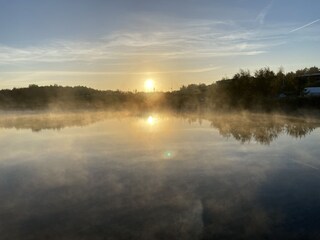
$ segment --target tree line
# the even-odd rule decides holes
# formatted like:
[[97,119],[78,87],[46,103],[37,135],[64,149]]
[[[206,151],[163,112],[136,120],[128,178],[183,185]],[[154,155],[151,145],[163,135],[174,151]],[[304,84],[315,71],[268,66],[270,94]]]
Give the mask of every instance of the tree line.
[[286,73],[280,68],[278,72],[274,72],[267,67],[257,70],[252,74],[247,70],[241,70],[229,79],[224,79],[208,85],[204,84],[191,84],[187,86],[182,86],[179,90],[170,92],[152,92],[154,93],[114,91],[109,90],[105,91],[92,89],[84,86],[66,87],[56,85],[44,86],[40,86],[33,84],[26,88],[17,88],[0,90],[0,109],[44,109],[48,108],[67,109],[91,109],[132,110],[167,109],[179,111],[200,111],[223,110],[261,110],[265,111],[280,110],[293,110],[299,108],[319,108],[320,104],[320,98],[306,98],[302,96],[303,89],[311,85],[320,87],[320,79],[317,77],[312,79],[303,77],[317,75],[320,71],[318,67],[312,67]]
[[117,91],[102,91],[82,86],[70,87],[69,86],[65,87],[57,85],[44,86],[40,86],[33,84],[26,88],[14,88],[11,90],[0,90],[0,108],[5,109],[45,109],[50,108],[63,109],[108,108],[116,110],[117,109],[131,108],[142,105],[144,104],[145,98],[142,93],[137,93]]
[[320,106],[320,98],[307,98],[303,97],[303,88],[310,86],[320,86],[320,75],[316,78],[312,77],[303,77],[310,75],[310,76],[320,74],[320,71],[318,67],[314,67],[302,69],[295,72],[284,73],[282,68],[275,72],[266,67],[258,70],[251,74],[249,70],[241,70],[230,79],[224,79],[208,85],[202,84],[191,84],[187,86],[183,86],[179,90],[169,94],[170,103],[175,109],[184,110],[204,110],[208,109],[212,110],[262,110],[266,111],[279,110],[293,110],[297,108],[316,108]]

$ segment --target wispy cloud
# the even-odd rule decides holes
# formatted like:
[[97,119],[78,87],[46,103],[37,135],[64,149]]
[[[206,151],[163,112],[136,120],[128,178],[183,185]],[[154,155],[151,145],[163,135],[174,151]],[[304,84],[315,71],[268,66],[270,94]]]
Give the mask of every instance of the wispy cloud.
[[[66,76],[71,75],[89,75],[87,76],[96,75],[145,75],[146,73],[147,72],[142,71],[36,71],[38,72],[30,71],[5,71],[1,73],[7,75],[12,74],[31,75],[35,76],[35,75],[39,76],[54,75]],[[205,67],[182,69],[163,71],[150,71],[146,74],[166,74],[187,73],[201,73],[213,71],[218,69],[222,67],[218,66],[214,66],[212,67]]]
[[[53,43],[41,46],[35,46],[20,48],[0,45],[0,63],[4,64],[37,63],[85,63],[94,64],[99,63],[109,65],[128,62],[139,59],[149,59],[153,61],[161,61],[166,60],[195,58],[193,59],[219,57],[256,55],[264,53],[270,44],[275,44],[273,40],[263,39],[259,39],[259,33],[245,30],[241,31],[232,23],[216,23],[203,22],[198,25],[194,24],[186,24],[176,29],[167,29],[160,31],[138,32],[126,31],[113,33],[95,41],[88,42],[82,41],[57,41]],[[228,26],[228,30],[224,29]]]
[[270,1],[268,5],[260,12],[256,18],[256,22],[257,20],[260,24],[264,24],[265,20],[266,17],[272,7],[273,3],[273,1],[274,0]]
[[320,21],[320,19],[316,19],[318,20],[313,21],[302,26],[294,29],[289,32],[290,33],[292,33],[298,31],[307,27],[316,23]]

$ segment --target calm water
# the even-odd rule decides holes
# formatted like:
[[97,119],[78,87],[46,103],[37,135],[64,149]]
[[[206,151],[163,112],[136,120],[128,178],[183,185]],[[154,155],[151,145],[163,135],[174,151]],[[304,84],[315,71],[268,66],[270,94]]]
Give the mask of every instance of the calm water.
[[320,157],[320,121],[314,120],[261,115],[219,115],[208,117],[196,117],[159,114],[144,114],[137,116],[126,114],[96,113],[38,114],[34,113],[14,114],[0,114],[0,240],[25,239],[73,239],[266,239],[320,239]]

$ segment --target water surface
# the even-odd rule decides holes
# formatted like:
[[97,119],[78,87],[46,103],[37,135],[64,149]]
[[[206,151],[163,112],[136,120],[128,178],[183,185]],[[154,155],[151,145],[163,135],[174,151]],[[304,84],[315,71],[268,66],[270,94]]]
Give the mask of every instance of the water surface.
[[175,115],[153,113],[136,115],[125,113],[1,113],[0,122],[0,239],[22,239],[210,239],[320,239],[320,162],[319,158],[320,120],[289,117],[271,115],[235,114],[205,116]]

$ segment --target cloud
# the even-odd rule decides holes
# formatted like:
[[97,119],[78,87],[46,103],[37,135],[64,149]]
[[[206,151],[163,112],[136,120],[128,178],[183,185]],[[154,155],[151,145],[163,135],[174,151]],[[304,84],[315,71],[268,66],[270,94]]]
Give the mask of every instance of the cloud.
[[307,27],[316,23],[320,21],[320,19],[316,19],[318,20],[313,21],[302,26],[294,29],[289,32],[290,33],[292,33],[298,31]]
[[[89,75],[87,76],[94,75],[144,75],[147,73],[143,71],[35,71],[37,72],[29,71],[14,71],[16,72],[14,72],[6,71],[1,73],[4,74],[8,76],[11,74],[18,74],[18,73],[24,76],[28,75],[32,77],[37,76],[43,76],[54,75],[58,76],[79,75]],[[165,74],[186,73],[201,73],[213,71],[221,68],[221,66],[214,66],[212,67],[194,68],[182,69],[163,71],[152,71],[146,72],[149,74]]]
[[272,0],[258,15],[256,18],[256,22],[257,20],[260,24],[264,24],[265,20],[266,17],[272,7],[273,3],[273,0]]
[[[25,86],[25,83],[49,84],[66,81],[70,84],[83,82],[92,87],[98,87],[105,88],[101,82],[105,81],[114,82],[114,86],[110,84],[107,88],[124,88],[126,84],[122,83],[122,79],[127,79],[128,83],[149,75],[160,76],[164,79],[177,75],[184,75],[183,80],[195,76],[202,81],[206,80],[209,74],[214,76],[231,61],[243,56],[250,58],[267,53],[273,47],[284,43],[283,32],[288,32],[288,28],[275,29],[266,27],[262,30],[249,29],[233,22],[197,21],[183,23],[176,23],[172,28],[168,27],[154,30],[129,30],[117,31],[89,41],[72,41],[58,40],[37,45],[21,47],[15,47],[0,44],[0,77],[1,85],[7,88],[20,85]],[[90,79],[90,84],[86,82]]]
[[272,40],[259,40],[260,33],[254,31],[238,30],[239,27],[230,22],[211,22],[206,21],[192,24],[187,23],[173,29],[166,29],[159,31],[124,31],[114,32],[102,38],[92,41],[57,41],[40,46],[32,46],[20,48],[12,47],[4,45],[0,45],[0,63],[15,65],[23,63],[29,65],[36,63],[44,64],[47,63],[70,63],[75,64],[79,63],[112,65],[117,64],[129,64],[138,60],[136,59],[150,59],[153,61],[160,61],[191,58],[195,59],[219,57],[256,55],[264,53]]

